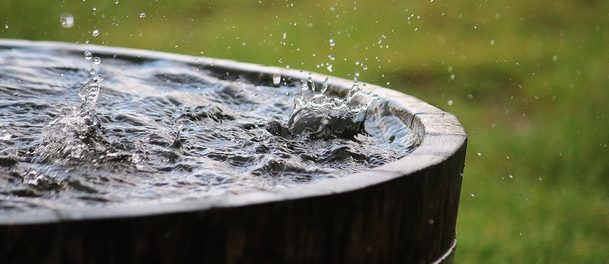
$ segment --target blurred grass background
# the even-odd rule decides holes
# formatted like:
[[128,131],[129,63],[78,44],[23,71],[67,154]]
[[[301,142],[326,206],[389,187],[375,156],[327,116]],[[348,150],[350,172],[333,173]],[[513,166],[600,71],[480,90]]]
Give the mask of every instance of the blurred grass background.
[[[0,5],[0,38],[65,41],[131,47],[224,58],[314,71],[350,78],[359,72],[361,81],[379,84],[411,94],[455,114],[465,126],[469,136],[469,143],[458,222],[458,240],[457,263],[605,263],[609,261],[609,120],[607,116],[609,97],[609,1],[598,0],[480,1],[398,1],[262,0],[84,1],[57,0],[25,1],[6,0]],[[60,15],[65,12],[74,14],[74,28],[60,27]],[[94,29],[101,31],[98,37],[91,36]]]

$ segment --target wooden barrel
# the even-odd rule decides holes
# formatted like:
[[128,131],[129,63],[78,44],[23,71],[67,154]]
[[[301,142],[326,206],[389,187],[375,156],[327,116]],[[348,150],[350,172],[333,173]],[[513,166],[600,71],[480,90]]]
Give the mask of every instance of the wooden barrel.
[[[0,263],[295,263],[450,263],[456,246],[455,229],[466,146],[466,136],[462,127],[454,116],[411,96],[384,88],[368,84],[365,88],[388,100],[387,105],[388,113],[400,118],[416,135],[419,145],[412,153],[394,162],[345,177],[322,180],[280,191],[270,192],[255,191],[244,194],[228,194],[205,199],[137,205],[120,205],[97,208],[46,210],[0,215]],[[101,57],[119,57],[133,60],[158,59],[178,61],[207,69],[229,79],[244,79],[250,82],[271,85],[279,77],[285,81],[310,79],[316,86],[326,84],[334,94],[344,94],[354,83],[350,81],[323,75],[224,60],[129,49],[47,42],[0,40],[0,47],[29,47],[76,52],[91,51]]]

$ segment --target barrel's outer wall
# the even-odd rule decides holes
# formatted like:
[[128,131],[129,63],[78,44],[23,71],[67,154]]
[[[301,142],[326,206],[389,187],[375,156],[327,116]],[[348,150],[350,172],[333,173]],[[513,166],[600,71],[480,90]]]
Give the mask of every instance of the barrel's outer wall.
[[466,143],[459,150],[446,160],[409,175],[363,189],[332,195],[267,203],[242,207],[220,208],[203,211],[119,219],[106,219],[31,225],[0,226],[0,258],[3,263],[179,263],[183,262],[214,263],[433,263],[451,249],[455,238],[455,230]]

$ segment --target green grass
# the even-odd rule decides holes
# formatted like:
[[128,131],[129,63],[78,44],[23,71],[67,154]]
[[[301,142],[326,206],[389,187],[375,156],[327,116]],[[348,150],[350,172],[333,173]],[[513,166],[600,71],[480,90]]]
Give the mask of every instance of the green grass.
[[[563,1],[388,1],[263,1],[247,0],[221,1],[118,1],[66,1],[9,1],[0,7],[0,38],[57,40],[123,46],[226,58],[258,63],[303,69],[352,78],[355,72],[361,73],[360,80],[388,86],[419,97],[457,115],[467,129],[469,142],[458,224],[459,249],[456,257],[457,263],[604,263],[609,258],[609,122],[607,115],[609,105],[609,2],[599,0]],[[77,19],[72,29],[60,28],[59,17],[62,12],[72,12]],[[95,39],[89,32],[95,28],[101,29],[101,35]],[[325,64],[333,63],[334,72],[327,72]],[[329,39],[335,40],[337,46],[330,48]],[[328,59],[329,54],[337,56],[335,62]],[[146,18],[138,18],[141,12],[146,12]]]

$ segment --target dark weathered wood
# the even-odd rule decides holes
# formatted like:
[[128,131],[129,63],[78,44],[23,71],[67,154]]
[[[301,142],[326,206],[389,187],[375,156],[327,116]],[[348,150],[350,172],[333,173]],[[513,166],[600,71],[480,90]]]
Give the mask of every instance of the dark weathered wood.
[[[398,161],[348,177],[323,181],[276,193],[259,193],[244,195],[230,195],[207,201],[194,201],[179,203],[97,209],[53,211],[19,215],[0,215],[0,263],[178,263],[182,262],[209,263],[423,263],[450,262],[455,245],[455,227],[466,148],[466,137],[461,126],[453,116],[410,96],[370,85],[368,87],[384,97],[394,99],[393,114],[402,118],[420,136],[421,144],[412,154]],[[228,61],[199,58],[197,62],[219,71],[229,70],[233,74],[245,74],[264,82],[270,74],[280,74],[286,78],[299,79],[299,72]],[[192,62],[192,57],[132,50],[89,46],[85,48],[110,55],[162,58]],[[72,50],[83,50],[81,46],[53,43],[37,43],[18,41],[0,41],[0,45],[21,45]],[[346,80],[332,78],[328,81],[337,93],[349,87]],[[322,82],[327,76],[314,75],[315,81]]]

